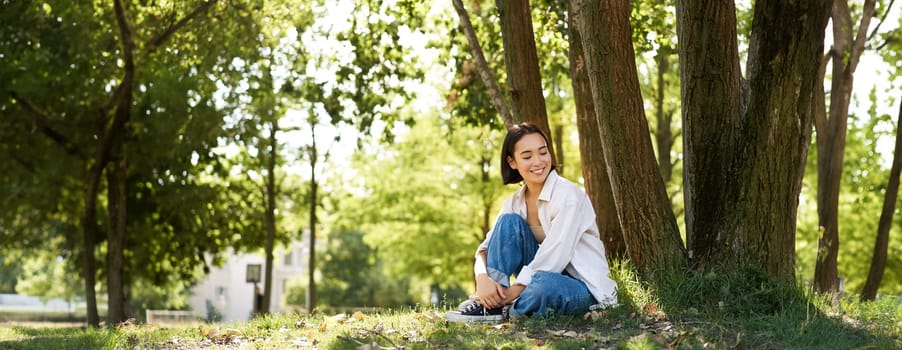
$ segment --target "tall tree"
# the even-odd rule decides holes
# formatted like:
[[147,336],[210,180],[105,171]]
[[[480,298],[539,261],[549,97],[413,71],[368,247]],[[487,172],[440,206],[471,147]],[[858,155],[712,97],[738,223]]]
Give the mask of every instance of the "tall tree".
[[[116,0],[111,8],[61,2],[38,4],[22,4],[17,17],[2,21],[21,28],[10,30],[10,40],[2,41],[5,46],[18,46],[20,38],[35,45],[30,50],[15,50],[14,66],[3,73],[10,85],[11,104],[4,99],[5,113],[24,115],[39,125],[41,133],[81,162],[75,168],[85,168],[81,181],[83,200],[81,225],[83,233],[81,254],[84,261],[82,271],[85,281],[88,324],[96,326],[99,322],[96,307],[95,283],[98,266],[94,257],[96,244],[102,241],[99,232],[104,216],[98,214],[98,201],[103,173],[107,169],[109,193],[106,275],[108,279],[110,322],[118,322],[126,314],[124,276],[141,275],[137,273],[123,273],[123,251],[129,238],[124,234],[126,225],[125,213],[128,185],[122,185],[129,178],[120,169],[131,169],[128,154],[139,147],[125,147],[129,139],[149,128],[130,122],[137,101],[146,106],[154,104],[142,100],[148,91],[155,90],[154,82],[143,79],[162,71],[154,64],[170,56],[156,54],[188,27],[192,27],[217,2],[185,3],[165,10]],[[219,43],[229,40],[208,40],[207,55],[192,56],[194,73],[181,74],[181,83],[198,83],[196,70],[209,67],[213,57],[222,57]],[[174,100],[181,103],[191,99],[201,109],[205,100],[190,92]],[[226,30],[195,36],[199,40],[211,39],[218,33],[228,33],[236,26],[219,26]],[[156,115],[165,110],[160,107],[144,109],[141,117]],[[216,21],[232,20],[227,10]],[[135,13],[141,13],[135,24],[128,18]],[[54,89],[54,94],[40,94],[41,89]],[[106,167],[110,161],[116,162],[118,170]],[[193,49],[184,49],[183,54],[195,53]],[[183,84],[176,89],[185,90]],[[42,67],[33,71],[30,67]]]
[[866,282],[859,298],[863,301],[875,299],[886,267],[887,257],[887,252],[889,244],[889,233],[892,222],[892,218],[895,211],[898,194],[900,178],[900,173],[902,173],[902,103],[900,103],[900,107],[897,119],[896,128],[895,144],[892,163],[884,200],[883,208],[881,212],[874,245],[873,254]]
[[573,12],[582,43],[600,137],[610,178],[613,196],[629,256],[644,275],[648,276],[655,271],[679,269],[686,263],[686,253],[681,241],[675,218],[659,172],[650,140],[640,92],[629,21],[630,8],[627,0],[617,1],[572,1]]
[[568,6],[568,27],[570,70],[573,93],[573,101],[576,107],[577,123],[583,177],[586,191],[593,205],[600,236],[604,243],[607,258],[623,258],[627,256],[627,251],[612,192],[610,179],[607,170],[596,112],[582,44],[582,39],[577,28],[575,6]]
[[810,137],[811,109],[818,81],[817,74],[830,7],[828,3],[813,1],[792,2],[759,0],[754,5],[746,82],[741,79],[737,47],[735,7],[732,2],[705,3],[690,1],[677,1],[677,9],[684,140],[684,184],[685,188],[687,240],[694,265],[731,268],[739,265],[757,267],[781,278],[791,278],[794,274],[795,224],[801,180]]
[[[542,87],[542,78],[540,72],[529,1],[496,0],[496,5],[499,15],[504,49],[505,67],[507,74],[507,87],[510,98],[512,115],[515,122],[530,122],[540,128],[549,138],[553,137],[549,123]],[[557,158],[553,142],[548,147],[554,164],[558,164],[561,160]]]
[[[837,261],[839,249],[839,195],[846,141],[846,135],[854,74],[866,44],[868,27],[875,10],[875,0],[865,0],[857,33],[853,35],[853,25],[848,0],[834,0],[832,8],[833,45],[827,55],[832,63],[832,67],[829,117],[821,105],[825,99],[820,97],[814,102],[820,104],[814,107],[814,123],[816,130],[818,174],[818,188],[817,195],[819,227],[823,228],[823,233],[820,237],[813,284],[816,290],[827,293],[838,293],[838,276]],[[823,94],[823,84],[819,84],[818,94]]]

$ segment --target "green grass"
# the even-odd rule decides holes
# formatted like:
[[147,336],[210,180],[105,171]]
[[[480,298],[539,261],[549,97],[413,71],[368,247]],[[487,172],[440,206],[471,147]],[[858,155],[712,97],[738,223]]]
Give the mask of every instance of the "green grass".
[[654,287],[643,284],[626,267],[614,266],[614,276],[621,287],[621,307],[574,317],[526,318],[497,325],[471,325],[444,322],[444,311],[432,308],[391,311],[368,314],[282,314],[256,318],[250,322],[231,325],[207,324],[169,328],[145,325],[100,329],[0,326],[0,349],[275,349],[290,348],[349,349],[398,348],[411,349],[530,349],[539,347],[553,349],[650,349],[673,348],[698,349],[706,348],[773,349],[902,349],[902,299],[884,298],[876,302],[860,303],[850,298],[835,303],[792,285],[771,281],[764,275],[749,271],[727,276],[697,273],[685,278],[664,278]]

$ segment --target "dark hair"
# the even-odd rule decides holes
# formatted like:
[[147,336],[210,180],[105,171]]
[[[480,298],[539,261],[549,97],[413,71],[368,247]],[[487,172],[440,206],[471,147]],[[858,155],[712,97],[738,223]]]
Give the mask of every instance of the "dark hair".
[[[523,181],[521,174],[516,170],[511,168],[507,160],[508,157],[513,157],[514,147],[516,143],[526,135],[536,133],[540,134],[548,146],[549,140],[543,131],[535,125],[528,122],[523,122],[508,129],[508,131],[502,146],[501,157],[501,175],[504,184],[511,184]],[[557,169],[552,161],[551,170]]]

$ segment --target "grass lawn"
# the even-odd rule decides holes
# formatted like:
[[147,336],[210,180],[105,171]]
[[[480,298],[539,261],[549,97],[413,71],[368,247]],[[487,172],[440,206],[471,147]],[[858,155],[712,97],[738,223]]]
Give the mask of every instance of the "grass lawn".
[[146,325],[130,325],[119,328],[86,329],[78,327],[55,327],[48,325],[0,325],[0,349],[289,349],[376,349],[380,348],[413,349],[430,348],[453,349],[523,349],[545,347],[552,349],[660,349],[665,348],[714,349],[857,348],[896,349],[902,347],[898,314],[859,318],[848,315],[827,316],[821,313],[812,313],[807,319],[788,314],[716,320],[702,314],[668,317],[649,303],[642,311],[626,306],[576,317],[528,318],[497,324],[471,324],[449,323],[444,320],[444,311],[434,309],[366,314],[313,315],[283,314],[257,318],[249,322],[229,325],[207,324],[173,327]]
[[367,350],[387,348],[402,349],[670,349],[902,349],[902,297],[885,297],[873,302],[861,303],[854,297],[829,300],[793,283],[774,281],[761,272],[745,271],[730,275],[699,273],[665,275],[654,285],[640,282],[631,269],[615,266],[613,276],[620,287],[620,307],[570,317],[524,318],[499,324],[466,324],[445,322],[443,309],[421,308],[373,313],[334,314],[318,312],[311,314],[275,314],[236,324],[200,324],[168,327],[140,324],[95,329],[51,324],[0,323],[0,350],[17,349],[349,349]]

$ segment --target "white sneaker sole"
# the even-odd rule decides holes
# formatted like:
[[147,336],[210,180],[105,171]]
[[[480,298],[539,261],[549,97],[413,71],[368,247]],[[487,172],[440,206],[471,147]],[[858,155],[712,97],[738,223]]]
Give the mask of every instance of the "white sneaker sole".
[[498,315],[481,315],[477,316],[469,315],[463,315],[458,311],[454,311],[446,313],[446,320],[450,322],[478,323],[499,323],[505,321],[505,316],[500,314]]

